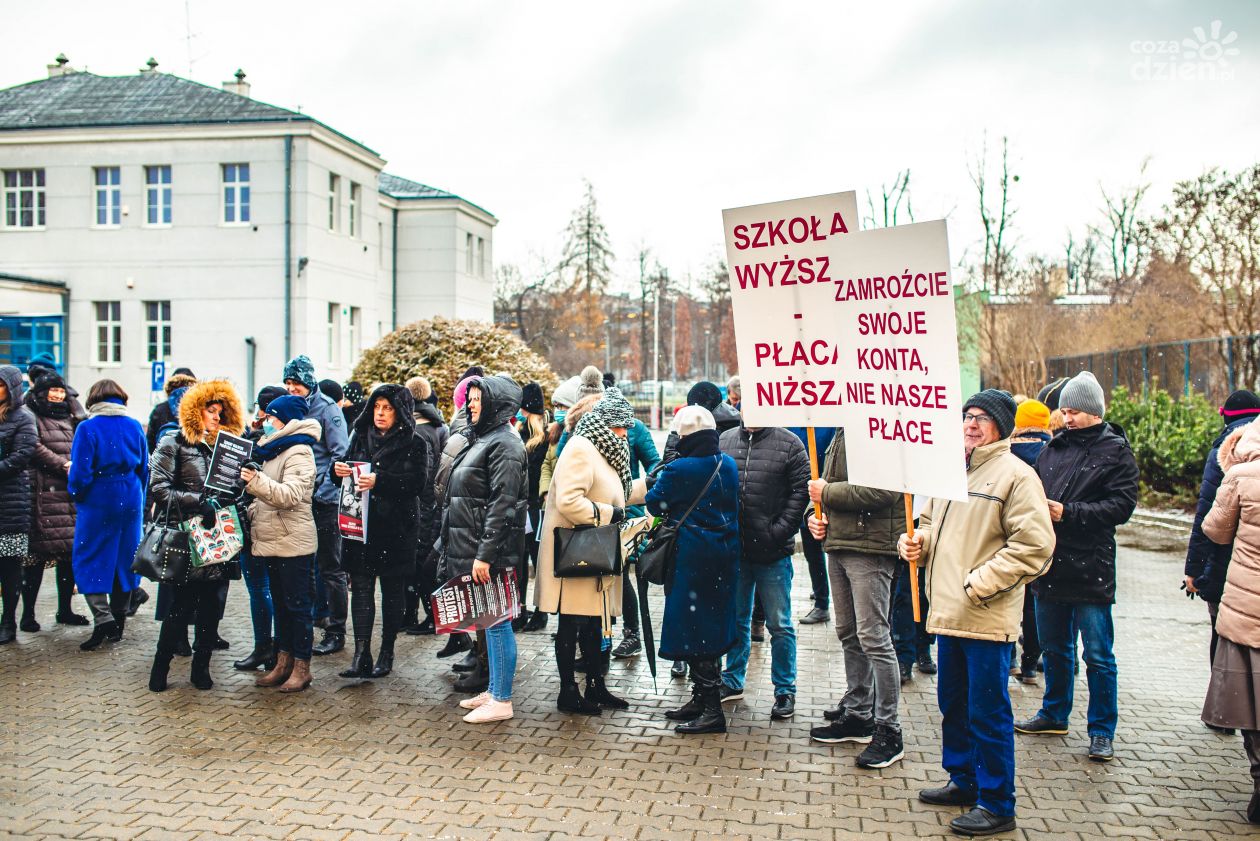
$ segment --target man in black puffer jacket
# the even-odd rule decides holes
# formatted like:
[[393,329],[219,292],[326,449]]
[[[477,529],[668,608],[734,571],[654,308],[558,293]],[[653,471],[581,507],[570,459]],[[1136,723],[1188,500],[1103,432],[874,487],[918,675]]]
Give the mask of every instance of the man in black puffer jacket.
[[1059,404],[1066,429],[1049,442],[1035,465],[1043,484],[1057,540],[1049,571],[1035,583],[1037,627],[1044,654],[1046,686],[1041,710],[1031,718],[1014,724],[1018,733],[1066,735],[1073,702],[1077,634],[1083,641],[1089,691],[1088,726],[1090,760],[1111,761],[1118,714],[1117,681],[1112,613],[1116,587],[1116,527],[1128,521],[1136,506],[1139,473],[1130,444],[1119,427],[1103,421],[1105,406],[1103,391],[1091,372],[1083,371],[1062,388]]
[[775,427],[754,429],[741,426],[724,431],[718,441],[721,451],[735,460],[740,476],[740,530],[742,549],[736,607],[740,638],[727,654],[722,693],[723,701],[741,699],[749,653],[754,588],[766,611],[766,623],[771,633],[772,673],[775,695],[771,718],[784,719],[793,716],[796,690],[796,639],[791,617],[790,596],[793,575],[792,554],[808,498],[809,462],[802,441],[786,429]]

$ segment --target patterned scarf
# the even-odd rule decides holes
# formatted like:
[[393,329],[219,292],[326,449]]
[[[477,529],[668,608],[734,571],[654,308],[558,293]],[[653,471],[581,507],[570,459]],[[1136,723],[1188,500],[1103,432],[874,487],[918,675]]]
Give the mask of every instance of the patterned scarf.
[[629,446],[626,440],[614,434],[600,415],[592,410],[585,413],[577,423],[572,435],[585,437],[592,443],[603,458],[617,471],[623,487],[624,499],[628,501],[631,495],[631,479]]

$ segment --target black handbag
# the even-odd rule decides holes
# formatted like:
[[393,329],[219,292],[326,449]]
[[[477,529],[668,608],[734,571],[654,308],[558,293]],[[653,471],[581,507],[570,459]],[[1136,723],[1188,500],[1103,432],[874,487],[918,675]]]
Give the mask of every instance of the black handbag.
[[598,525],[598,508],[592,503],[596,513],[597,525],[583,525],[572,528],[554,527],[553,575],[558,578],[577,578],[607,576],[620,576],[622,572],[622,545],[620,528],[617,524]]
[[662,518],[658,524],[641,537],[642,548],[635,560],[639,576],[648,583],[670,587],[672,583],[676,561],[678,532],[684,522],[705,495],[720,471],[722,461],[719,455],[717,465],[706,483],[691,505],[676,523],[670,522],[668,518]]
[[[191,552],[189,534],[181,528],[179,523],[171,524],[170,515],[172,493],[168,492],[167,504],[161,521],[155,520],[147,525],[133,558],[132,572],[157,583],[180,584],[186,583],[192,571]],[[173,478],[178,476],[179,470],[178,448],[177,446]]]

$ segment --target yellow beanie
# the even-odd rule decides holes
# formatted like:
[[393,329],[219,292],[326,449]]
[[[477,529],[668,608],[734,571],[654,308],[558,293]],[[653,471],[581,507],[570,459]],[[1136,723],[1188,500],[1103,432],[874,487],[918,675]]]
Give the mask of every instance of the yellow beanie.
[[1015,418],[1015,425],[1017,429],[1026,428],[1049,429],[1050,410],[1045,404],[1035,400],[1026,400],[1017,407]]

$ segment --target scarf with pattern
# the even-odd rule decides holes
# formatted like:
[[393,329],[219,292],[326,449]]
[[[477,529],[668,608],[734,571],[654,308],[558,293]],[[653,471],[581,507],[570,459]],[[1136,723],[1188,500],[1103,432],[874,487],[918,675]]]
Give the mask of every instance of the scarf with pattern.
[[587,438],[595,447],[600,454],[617,472],[621,481],[624,493],[624,500],[629,501],[631,494],[631,479],[629,446],[626,440],[614,434],[601,416],[593,411],[587,411],[578,421],[572,434]]

